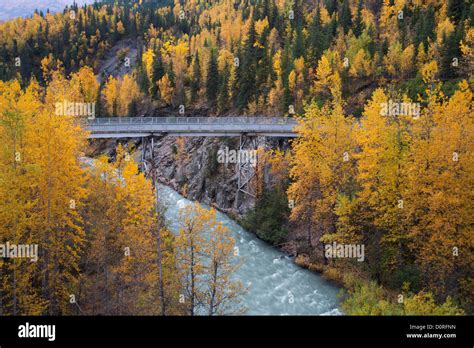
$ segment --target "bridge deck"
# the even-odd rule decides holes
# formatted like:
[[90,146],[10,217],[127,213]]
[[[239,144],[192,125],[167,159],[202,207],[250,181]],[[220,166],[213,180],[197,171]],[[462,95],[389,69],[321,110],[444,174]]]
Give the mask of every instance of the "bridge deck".
[[91,132],[90,138],[126,138],[141,137],[153,135],[167,134],[175,136],[238,136],[241,134],[250,134],[280,137],[297,137],[294,128],[297,124],[295,119],[284,117],[137,117],[133,118],[123,117],[115,117],[113,118],[96,118],[87,122],[86,128]]

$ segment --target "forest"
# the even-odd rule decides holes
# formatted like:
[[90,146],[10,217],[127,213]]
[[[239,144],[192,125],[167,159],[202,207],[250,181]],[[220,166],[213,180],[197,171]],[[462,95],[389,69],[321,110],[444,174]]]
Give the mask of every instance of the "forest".
[[[242,220],[245,227],[273,245],[292,242],[298,253],[296,262],[345,286],[342,308],[347,315],[473,314],[474,309],[473,252],[474,126],[472,93],[474,64],[474,6],[463,0],[269,0],[105,1],[91,5],[66,7],[62,13],[36,12],[30,17],[0,22],[0,242],[40,243],[39,261],[0,259],[0,315],[85,314],[146,314],[179,315],[244,313],[237,300],[247,290],[230,276],[238,265],[233,262],[234,242],[226,228],[216,220],[216,210],[194,205],[182,214],[179,236],[172,236],[155,201],[155,190],[132,154],[119,145],[114,158],[98,157],[92,166],[81,160],[91,145],[80,118],[55,114],[55,105],[68,101],[94,103],[96,117],[138,117],[158,114],[223,116],[228,115],[296,117],[298,136],[287,151],[274,150],[259,157],[274,179],[268,188],[257,182],[259,195],[254,209]],[[109,51],[117,44],[131,38],[137,43],[136,64],[125,74],[115,76],[100,68]],[[334,243],[363,244],[366,248],[365,261],[326,258],[323,246]],[[116,56],[124,65],[131,61],[132,48],[124,47]],[[211,240],[202,234],[213,229]]]

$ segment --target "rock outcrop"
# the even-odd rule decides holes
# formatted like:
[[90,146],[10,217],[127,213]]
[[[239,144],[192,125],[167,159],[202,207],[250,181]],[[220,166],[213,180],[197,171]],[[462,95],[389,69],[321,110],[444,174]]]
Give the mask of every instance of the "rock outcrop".
[[[222,211],[234,215],[241,216],[254,206],[256,200],[251,196],[243,193],[239,194],[238,207],[235,206],[238,182],[238,175],[235,163],[219,163],[218,158],[218,151],[227,147],[235,150],[239,148],[239,137],[233,137],[222,138],[216,137],[188,137],[180,138],[165,136],[154,140],[153,167],[155,178],[160,182],[171,187],[189,199],[213,206]],[[258,145],[268,149],[278,146],[278,140],[269,138],[261,138]],[[151,161],[151,153],[147,152],[146,159]],[[244,149],[253,150],[252,145],[248,144]],[[142,150],[142,144],[139,149]]]
[[[238,177],[235,163],[219,163],[217,159],[218,150],[226,146],[237,148],[238,139],[227,139],[212,137],[186,137],[179,140],[175,137],[165,136],[154,141],[153,167],[155,177],[158,181],[171,187],[185,196],[186,198],[214,206],[220,210],[229,213],[244,213],[254,204],[252,196],[241,195],[239,207],[235,207]],[[152,155],[148,153],[146,157],[149,161]],[[182,142],[179,146],[178,141]]]

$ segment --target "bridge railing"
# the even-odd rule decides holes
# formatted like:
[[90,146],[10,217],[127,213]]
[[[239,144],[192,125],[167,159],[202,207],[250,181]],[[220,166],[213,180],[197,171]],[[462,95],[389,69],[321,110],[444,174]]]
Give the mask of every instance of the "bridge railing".
[[296,120],[288,117],[264,117],[229,116],[225,117],[119,117],[103,118],[99,117],[92,120],[88,120],[87,125],[94,125],[127,124],[181,124],[185,125],[194,124],[233,124],[237,125],[242,124],[276,124],[274,125],[283,124],[296,124]]

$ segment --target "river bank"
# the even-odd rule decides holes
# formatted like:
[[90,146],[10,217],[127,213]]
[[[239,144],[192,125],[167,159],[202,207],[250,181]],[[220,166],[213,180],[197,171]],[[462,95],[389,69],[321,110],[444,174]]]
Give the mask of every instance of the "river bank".
[[[244,286],[248,286],[248,292],[242,297],[242,303],[247,309],[246,314],[253,315],[340,315],[338,293],[340,289],[327,281],[320,275],[296,265],[294,260],[275,248],[260,240],[253,234],[244,229],[222,212],[218,212],[217,217],[232,233],[235,240],[241,266],[234,275],[235,279],[241,280]],[[192,202],[169,187],[163,185],[159,185],[158,199],[167,207],[165,215],[170,229],[175,234],[179,228],[178,210]]]

